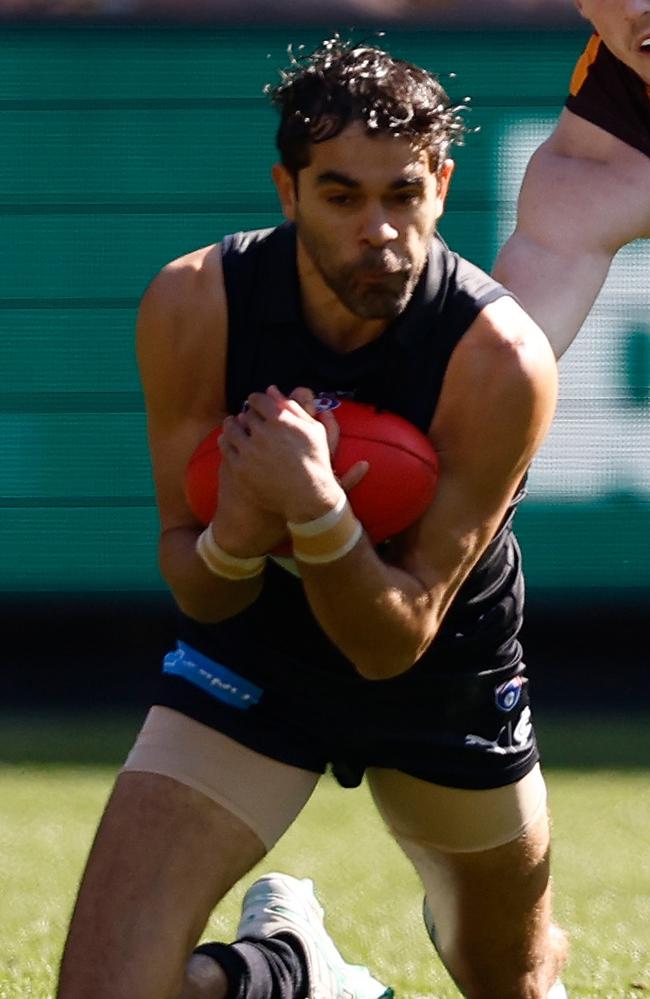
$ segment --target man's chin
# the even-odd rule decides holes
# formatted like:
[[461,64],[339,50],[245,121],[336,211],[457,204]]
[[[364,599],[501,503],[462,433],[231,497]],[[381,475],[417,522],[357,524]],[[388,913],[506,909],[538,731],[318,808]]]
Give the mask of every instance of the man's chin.
[[369,320],[390,320],[396,317],[403,310],[399,303],[393,300],[389,302],[383,301],[379,302],[375,300],[369,301],[356,299],[342,300],[343,304],[348,310],[351,313],[359,318]]
[[410,300],[413,290],[409,283],[406,287],[388,289],[382,288],[371,289],[366,287],[363,291],[355,289],[339,296],[348,310],[363,319],[382,320],[392,320],[402,313]]

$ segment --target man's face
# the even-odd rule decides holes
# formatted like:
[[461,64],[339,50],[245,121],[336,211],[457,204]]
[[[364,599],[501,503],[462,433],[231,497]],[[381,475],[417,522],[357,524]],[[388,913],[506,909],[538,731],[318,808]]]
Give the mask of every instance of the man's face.
[[650,86],[650,0],[576,0],[577,7],[586,19],[590,20],[610,51],[639,75]]
[[275,176],[286,215],[295,222],[302,247],[322,280],[352,314],[365,319],[392,319],[404,310],[423,270],[430,240],[442,211],[453,164],[449,160],[440,179],[432,172],[428,152],[415,150],[408,140],[387,135],[369,137],[362,125],[354,123],[334,138],[312,146],[310,164],[299,172],[297,189],[283,167],[277,167]]

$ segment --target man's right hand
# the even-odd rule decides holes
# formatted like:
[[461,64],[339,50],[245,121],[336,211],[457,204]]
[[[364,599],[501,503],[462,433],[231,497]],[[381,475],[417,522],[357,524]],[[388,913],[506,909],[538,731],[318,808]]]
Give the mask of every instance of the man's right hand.
[[243,487],[241,481],[235,482],[232,454],[227,447],[222,447],[219,471],[219,488],[217,509],[212,521],[212,529],[216,541],[227,553],[240,557],[247,557],[267,554],[275,549],[287,539],[287,527],[283,517],[262,507],[251,489]]
[[[310,389],[303,387],[298,387],[290,393],[289,398],[297,402],[313,417],[319,420],[325,428],[330,455],[333,462],[340,436],[340,428],[336,418],[336,410],[319,410],[317,398]],[[367,461],[361,460],[350,467],[338,480],[343,489],[348,492],[363,479],[368,470],[369,466]]]

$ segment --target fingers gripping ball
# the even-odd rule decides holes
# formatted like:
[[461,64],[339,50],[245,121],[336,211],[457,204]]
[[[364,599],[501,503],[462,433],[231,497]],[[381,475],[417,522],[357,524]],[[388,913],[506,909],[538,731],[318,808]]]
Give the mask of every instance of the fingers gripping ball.
[[[219,427],[210,432],[199,444],[191,456],[185,471],[185,492],[189,507],[199,522],[205,526],[210,523],[217,507],[219,482],[219,469],[221,458],[219,443],[221,428]],[[288,538],[272,551],[275,555],[292,556],[292,547]]]
[[[373,543],[377,544],[403,531],[423,514],[435,495],[438,477],[438,460],[436,452],[428,438],[404,418],[386,411],[379,411],[373,406],[346,400],[337,405],[333,411],[340,428],[340,437],[332,462],[335,473],[340,477],[358,461],[364,460],[369,463],[368,473],[349,491],[349,499],[353,509]],[[189,506],[199,522],[206,525],[210,522],[217,506],[218,490],[218,472],[221,455],[218,442],[221,430],[217,429],[210,432],[193,453],[186,469],[185,490]]]
[[342,476],[356,461],[365,460],[369,462],[369,470],[359,483],[350,490],[349,499],[355,513],[372,541],[379,543],[403,531],[423,515],[434,497],[438,479],[438,456],[430,441],[418,428],[402,417],[387,411],[380,411],[370,405],[344,400],[334,412],[340,428],[340,437],[333,463],[337,475]]

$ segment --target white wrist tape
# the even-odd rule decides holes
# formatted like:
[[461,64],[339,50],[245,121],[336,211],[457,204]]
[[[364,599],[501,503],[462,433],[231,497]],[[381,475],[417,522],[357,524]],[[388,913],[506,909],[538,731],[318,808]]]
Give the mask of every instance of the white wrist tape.
[[303,523],[289,522],[288,527],[292,536],[294,557],[303,562],[313,564],[324,564],[338,560],[352,550],[361,538],[363,531],[362,525],[353,512],[345,493],[342,493],[335,507],[322,516]]
[[210,572],[227,579],[237,581],[255,577],[263,572],[266,564],[266,556],[257,556],[244,558],[231,555],[221,548],[214,538],[210,524],[197,538],[195,548],[197,553]]

